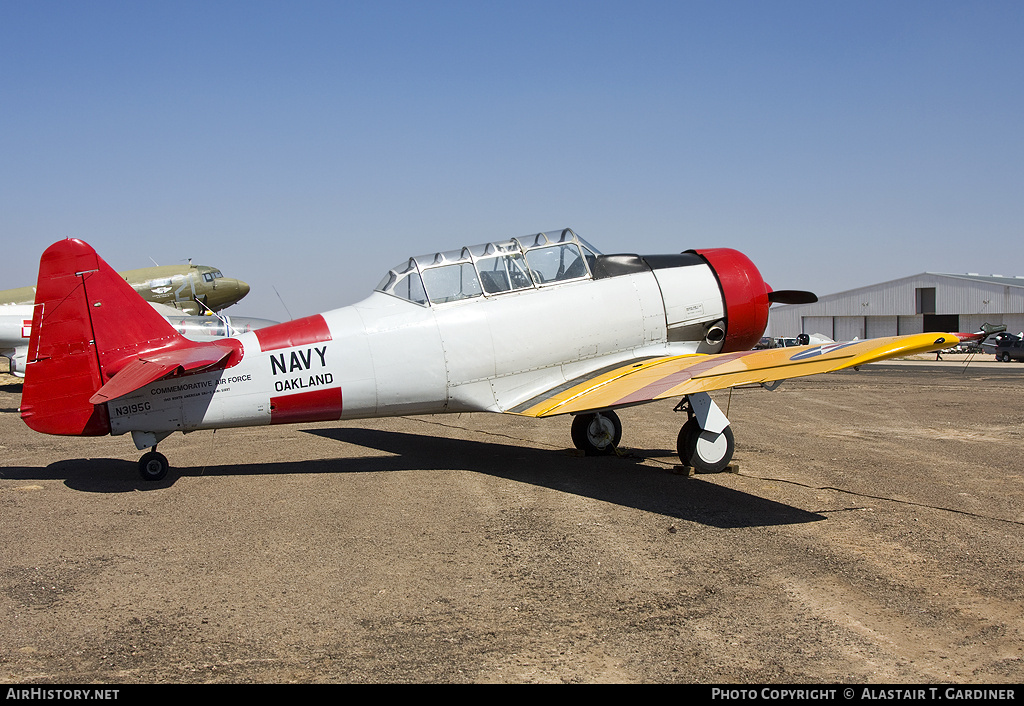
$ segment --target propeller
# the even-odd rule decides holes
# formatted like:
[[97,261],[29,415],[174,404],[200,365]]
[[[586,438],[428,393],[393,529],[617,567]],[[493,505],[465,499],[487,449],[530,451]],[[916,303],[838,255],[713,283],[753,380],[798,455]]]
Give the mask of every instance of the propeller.
[[801,304],[814,303],[818,301],[817,297],[813,292],[798,290],[773,290],[768,293],[768,298],[771,303],[788,304]]

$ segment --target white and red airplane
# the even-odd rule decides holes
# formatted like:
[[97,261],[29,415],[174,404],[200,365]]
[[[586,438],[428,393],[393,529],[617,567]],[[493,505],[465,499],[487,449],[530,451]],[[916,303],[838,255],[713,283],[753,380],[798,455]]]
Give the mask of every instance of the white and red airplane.
[[735,442],[728,420],[707,392],[740,384],[763,383],[847,368],[896,356],[942,349],[982,334],[930,333],[860,341],[751,351],[763,334],[772,302],[814,301],[812,293],[772,291],[749,258],[731,249],[694,250],[672,255],[605,255],[567,229],[412,258],[389,271],[374,293],[355,305],[226,338],[202,342],[184,339],[83,241],[70,239],[53,244],[41,258],[21,407],[22,418],[33,429],[44,433],[84,436],[131,433],[138,450],[152,448],[138,462],[143,479],[160,480],[169,466],[155,446],[172,432],[285,423],[302,423],[396,415],[465,412],[494,412],[540,417],[573,413],[572,441],[589,454],[613,453],[623,431],[614,408],[677,396],[688,417],[677,438],[682,463],[707,471],[722,470],[731,460]]

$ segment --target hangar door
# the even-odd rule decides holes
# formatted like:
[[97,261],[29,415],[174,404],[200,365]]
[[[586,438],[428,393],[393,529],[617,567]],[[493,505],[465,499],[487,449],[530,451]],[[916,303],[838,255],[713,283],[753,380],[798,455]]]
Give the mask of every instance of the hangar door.
[[898,334],[902,335],[909,334],[923,333],[923,325],[921,316],[901,316],[898,316]]
[[881,337],[894,336],[898,334],[898,316],[870,316],[866,318],[866,338],[877,338]]
[[802,318],[802,332],[809,334],[820,334],[834,339],[833,318],[830,316],[807,316]]
[[848,341],[865,338],[865,317],[834,317],[834,340],[839,341]]

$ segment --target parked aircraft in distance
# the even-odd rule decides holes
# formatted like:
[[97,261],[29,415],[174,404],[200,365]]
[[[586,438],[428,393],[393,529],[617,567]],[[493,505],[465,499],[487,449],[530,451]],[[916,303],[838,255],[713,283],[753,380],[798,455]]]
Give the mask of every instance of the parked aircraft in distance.
[[708,391],[844,369],[900,355],[932,351],[984,334],[931,333],[751,351],[764,333],[770,304],[815,301],[809,292],[771,290],[749,258],[732,249],[693,250],[669,255],[602,254],[568,228],[412,258],[389,270],[371,296],[354,305],[230,337],[199,343],[183,338],[133,291],[84,241],[68,239],[54,244],[42,255],[20,415],[31,428],[44,433],[84,436],[131,433],[137,449],[151,448],[138,462],[142,478],[158,481],[168,472],[168,461],[155,447],[174,431],[452,412],[495,412],[540,417],[572,413],[572,442],[588,454],[612,453],[623,429],[614,408],[677,397],[688,418],[676,437],[682,463],[707,471],[722,470],[733,456],[734,438],[728,420]]
[[[186,316],[171,308],[153,304],[154,309],[161,313],[178,333],[191,340],[201,341],[236,335],[278,323],[274,321],[249,317],[230,317],[222,314]],[[30,340],[33,309],[32,304],[20,305],[0,305],[0,356],[8,359],[10,373],[18,377],[24,377]]]
[[[224,277],[219,269],[204,265],[194,265],[190,263],[186,266],[171,265],[150,267],[121,272],[117,274],[130,284],[143,299],[153,303],[171,307],[184,315],[197,315],[212,311],[219,311],[238,302],[249,292],[249,285],[241,280]],[[36,287],[21,287],[0,291],[0,305],[34,304]]]
[[[129,283],[142,298],[152,303],[165,315],[181,317],[220,311],[236,303],[249,292],[249,285],[241,280],[224,277],[219,269],[204,265],[190,264],[186,266],[157,266],[120,272],[119,276]],[[36,287],[23,287],[0,291],[0,357],[8,357],[11,373],[20,377],[24,375],[32,318],[32,306],[35,300]],[[237,324],[242,332],[249,329],[246,324]]]

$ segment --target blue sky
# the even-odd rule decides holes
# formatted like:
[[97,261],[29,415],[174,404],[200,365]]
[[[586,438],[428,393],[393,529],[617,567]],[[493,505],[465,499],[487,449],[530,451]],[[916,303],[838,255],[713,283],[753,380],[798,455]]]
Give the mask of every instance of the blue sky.
[[606,252],[658,253],[705,247],[734,247],[752,257],[771,286],[829,293],[926,271],[1024,274],[1024,3],[994,1],[780,2],[522,1],[144,2],[0,0],[0,288],[31,284],[43,249],[64,236],[84,238],[117,270],[195,260],[250,282],[253,292],[229,313],[287,319],[275,288],[295,317],[355,302],[370,291],[389,267],[412,255],[568,226]]

